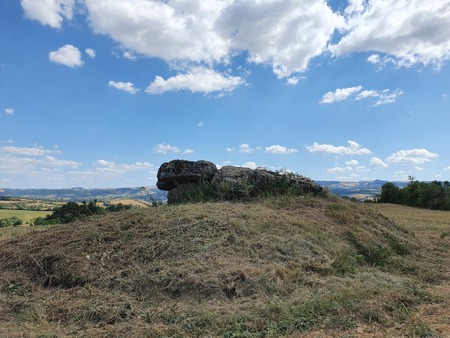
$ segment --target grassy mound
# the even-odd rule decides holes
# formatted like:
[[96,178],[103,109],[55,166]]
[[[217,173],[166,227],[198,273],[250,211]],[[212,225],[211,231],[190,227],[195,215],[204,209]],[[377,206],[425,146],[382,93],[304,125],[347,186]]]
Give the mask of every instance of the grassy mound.
[[420,304],[433,301],[424,288],[424,284],[438,281],[441,277],[436,268],[437,261],[431,261],[414,235],[368,207],[336,198],[281,197],[252,203],[213,203],[178,205],[121,212],[32,233],[0,243],[0,331],[4,336],[33,333],[42,336],[174,336],[275,337],[316,330],[325,334],[355,330],[368,325],[372,330],[400,326],[412,334],[428,331],[426,326],[404,326],[411,318],[412,311]]

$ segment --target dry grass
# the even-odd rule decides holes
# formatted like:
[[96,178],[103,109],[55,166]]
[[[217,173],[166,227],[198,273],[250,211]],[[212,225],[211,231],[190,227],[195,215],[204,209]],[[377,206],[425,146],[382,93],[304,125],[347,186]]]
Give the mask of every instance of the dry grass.
[[122,203],[120,204],[126,205],[130,205],[140,207],[147,207],[151,206],[151,204],[147,202],[129,199],[113,199],[109,201],[109,204],[113,204],[116,205]]
[[29,234],[0,242],[0,336],[10,337],[61,336],[91,337],[130,336],[137,337],[225,337],[334,336],[373,336],[394,333],[413,336],[420,333],[439,334],[414,316],[426,305],[442,305],[443,300],[428,291],[429,285],[439,285],[446,276],[440,271],[446,251],[441,248],[441,258],[431,257],[434,247],[369,207],[336,198],[281,197],[253,203],[219,203],[191,204],[126,211]]

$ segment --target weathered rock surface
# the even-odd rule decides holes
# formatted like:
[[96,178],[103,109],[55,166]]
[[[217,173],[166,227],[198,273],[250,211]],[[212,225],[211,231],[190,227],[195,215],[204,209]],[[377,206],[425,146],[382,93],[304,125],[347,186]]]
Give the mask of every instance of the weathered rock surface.
[[163,163],[160,167],[157,174],[158,181],[157,182],[157,187],[161,190],[169,191],[182,184],[189,183],[198,183],[201,181],[211,181],[218,170],[214,163],[207,161],[198,161],[174,160],[172,161]]
[[158,176],[157,188],[169,191],[169,197],[179,195],[182,191],[177,191],[179,186],[187,183],[194,184],[200,184],[203,182],[223,183],[237,185],[247,183],[256,185],[266,183],[272,180],[283,178],[287,178],[288,182],[294,185],[300,186],[304,192],[319,193],[323,191],[323,187],[306,178],[299,176],[291,175],[284,175],[280,173],[262,169],[253,170],[248,168],[231,166],[224,166],[219,171],[214,163],[207,161],[198,161],[174,160],[162,164],[158,171],[157,178]]
[[264,183],[276,178],[276,173],[265,170],[259,169],[254,170],[249,168],[241,167],[229,166],[225,166],[218,170],[212,182],[221,183],[239,184],[243,182],[254,184]]

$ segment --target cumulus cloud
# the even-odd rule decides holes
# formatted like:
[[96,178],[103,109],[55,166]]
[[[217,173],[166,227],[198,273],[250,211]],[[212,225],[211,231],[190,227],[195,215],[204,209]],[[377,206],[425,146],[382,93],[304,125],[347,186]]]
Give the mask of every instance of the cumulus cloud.
[[[230,64],[233,57],[239,54],[247,56],[247,62],[270,66],[277,77],[285,79],[287,84],[293,85],[298,82],[297,74],[306,71],[311,60],[330,51],[335,57],[356,52],[370,52],[369,62],[380,65],[392,62],[399,66],[410,66],[416,64],[433,64],[439,67],[450,58],[450,4],[446,1],[400,0],[396,1],[374,0],[349,0],[344,11],[334,12],[326,1],[298,0],[251,0],[243,1],[225,0],[159,1],[137,0],[130,1],[90,0],[20,0],[26,17],[57,29],[61,28],[63,21],[72,19],[77,5],[82,6],[93,32],[111,37],[124,52],[123,56],[132,60],[138,56],[159,58],[173,65],[190,65],[185,70],[195,66],[207,65],[210,69],[219,64]],[[339,29],[339,36],[333,34]]]
[[354,141],[348,140],[348,146],[336,146],[329,144],[319,144],[316,142],[312,145],[306,147],[307,150],[312,153],[320,153],[336,155],[340,156],[347,155],[364,155],[372,153],[369,149],[363,147],[358,143]]
[[249,1],[232,1],[222,12],[216,26],[221,36],[229,40],[231,48],[237,50],[248,51],[248,61],[259,64],[270,64],[275,74],[280,78],[287,78],[293,73],[306,71],[310,59],[323,53],[327,46],[329,40],[337,27],[341,27],[344,23],[342,17],[332,11],[324,1],[298,1],[294,0],[278,1],[274,0],[268,1],[249,0]]
[[156,76],[154,81],[150,84],[146,90],[147,93],[154,94],[161,94],[165,92],[172,91],[188,90],[194,93],[230,92],[245,82],[241,77],[225,75],[208,68],[202,67],[195,67],[183,74],[179,74],[166,80],[160,76]]
[[83,65],[83,63],[80,50],[72,45],[68,44],[55,51],[49,52],[49,60],[53,62],[62,64],[69,67],[78,67]]
[[345,100],[351,95],[360,91],[361,91],[362,87],[363,86],[358,86],[354,87],[344,88],[339,88],[334,91],[330,91],[324,94],[320,102],[320,103],[324,104],[328,104]]
[[21,0],[21,5],[25,13],[25,16],[30,19],[39,21],[41,24],[50,26],[50,27],[58,29],[61,28],[62,23],[64,19],[71,20],[73,16],[73,12],[75,4],[75,0],[43,0],[39,1],[35,0]]
[[189,155],[187,154],[191,154],[195,151],[193,150],[188,148],[184,150],[183,153],[184,154]]
[[154,149],[154,152],[157,153],[163,154],[174,153],[180,153],[180,152],[179,148],[174,146],[162,144],[158,144]]
[[329,104],[346,100],[352,97],[355,101],[371,98],[376,98],[377,100],[374,106],[386,104],[394,103],[399,96],[403,94],[403,90],[399,88],[394,91],[390,91],[389,89],[379,90],[361,90],[364,88],[361,86],[357,86],[355,87],[343,88],[339,88],[334,91],[330,91],[324,94],[320,102],[322,104]]
[[413,149],[409,150],[401,150],[393,154],[385,160],[390,164],[407,164],[416,165],[423,164],[429,162],[433,159],[439,157],[439,155],[431,152],[425,149]]
[[247,144],[241,144],[239,147],[239,152],[244,153],[251,153],[255,150],[252,148]]
[[109,86],[117,89],[134,95],[140,91],[140,89],[136,88],[133,83],[129,82],[117,82],[110,80],[108,84]]
[[[350,1],[346,11],[346,18],[347,28],[342,39],[330,48],[334,55],[338,56],[355,52],[377,52],[391,55],[396,58],[395,62],[399,66],[409,66],[420,63],[425,65],[432,64],[439,66],[450,57],[450,4],[445,1],[398,0],[400,1],[369,0],[367,1]],[[380,63],[382,59],[374,55],[369,61],[373,63]]]
[[4,111],[6,115],[11,115],[15,113],[15,109],[11,108],[6,108]]
[[273,145],[271,146],[265,147],[265,151],[266,153],[279,154],[289,154],[298,152],[298,150],[294,148],[289,148],[285,146],[277,145]]
[[374,167],[382,168],[386,168],[390,166],[387,164],[382,160],[376,157],[372,157],[370,161],[370,165]]
[[95,59],[96,55],[96,53],[93,49],[89,48],[86,48],[85,51],[88,56],[93,59]]

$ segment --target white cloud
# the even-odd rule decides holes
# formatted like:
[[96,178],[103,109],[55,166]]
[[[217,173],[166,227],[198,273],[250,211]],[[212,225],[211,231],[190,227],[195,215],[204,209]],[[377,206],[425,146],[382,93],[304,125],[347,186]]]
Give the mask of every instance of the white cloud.
[[28,157],[22,154],[16,154],[0,152],[0,174],[5,175],[18,175],[31,177],[47,172],[58,173],[61,167],[66,167],[77,168],[82,164],[75,161],[58,159],[48,155],[42,156]]
[[430,161],[434,158],[440,157],[439,155],[431,152],[425,149],[413,149],[409,150],[401,150],[393,154],[385,160],[390,164],[409,164],[416,165],[423,164]]
[[328,144],[319,144],[316,142],[310,146],[306,146],[306,149],[310,152],[314,153],[318,153],[331,154],[340,156],[347,155],[364,155],[372,153],[369,149],[363,147],[355,141],[350,141],[349,139],[348,143],[348,147],[344,146],[336,146]]
[[425,169],[425,168],[417,166],[416,166],[413,168],[417,171],[424,171]]
[[75,67],[82,66],[83,63],[80,50],[72,45],[68,44],[55,51],[49,52],[49,60],[53,62],[62,64],[69,67]]
[[96,55],[96,53],[93,49],[89,48],[86,48],[85,51],[88,56],[93,59],[95,59]]
[[235,148],[228,147],[227,149],[226,147],[226,151],[229,152],[233,152],[237,149]]
[[387,164],[382,160],[376,157],[372,157],[370,161],[370,165],[374,167],[382,168],[386,168],[390,166]]
[[92,28],[97,33],[108,35],[125,48],[149,57],[157,57],[167,61],[188,61],[199,63],[227,62],[237,52],[248,52],[250,62],[267,64],[271,65],[276,75],[280,77],[288,77],[293,73],[304,71],[312,58],[323,53],[336,27],[341,27],[345,24],[343,18],[331,10],[325,2],[320,2],[289,0],[283,1],[270,0],[262,2],[257,0],[243,1],[221,0],[165,1],[156,1],[136,0],[132,1],[85,0]]
[[[378,52],[391,55],[396,58],[396,65],[401,66],[409,66],[420,63],[425,65],[432,64],[439,66],[450,58],[450,9],[448,1],[397,0],[399,1],[369,0],[364,2],[363,8],[360,4],[355,11],[349,10],[359,1],[353,1],[349,4],[346,18],[347,24],[347,32],[342,32],[346,35],[335,45],[331,46],[332,52],[338,56],[355,52]],[[375,63],[383,62],[375,56],[368,61]]]
[[168,91],[173,91],[188,90],[194,93],[231,92],[237,87],[241,85],[245,82],[241,77],[238,77],[221,74],[211,69],[203,67],[195,67],[183,74],[179,74],[166,80],[159,76],[156,76],[154,81],[150,84],[146,90],[147,93],[154,94],[161,94]]
[[215,30],[216,19],[221,15],[222,11],[231,1],[220,1],[216,0],[204,1],[150,1],[144,0],[122,1],[96,0],[85,0],[91,26],[95,32],[109,36],[126,49],[150,57],[157,57],[167,61],[186,60],[197,62],[206,62],[219,61],[228,57],[229,49],[229,39],[221,37]]
[[332,174],[337,173],[341,173],[353,171],[353,168],[351,167],[335,167],[327,169],[327,172]]
[[277,145],[271,145],[273,146],[265,147],[265,152],[275,154],[289,154],[298,152],[298,150],[294,148],[289,148],[285,146]]
[[103,160],[99,160],[94,163],[95,167],[96,165],[96,170],[99,172],[117,173],[118,174],[124,173],[141,170],[146,170],[154,168],[152,164],[148,162],[138,162],[131,164],[125,164],[117,163],[110,161]]
[[204,122],[202,121],[200,121],[197,125],[197,127],[201,128],[202,127],[204,126]]
[[275,74],[280,78],[288,78],[292,73],[302,72],[306,70],[311,59],[323,53],[327,46],[329,40],[337,27],[341,27],[344,23],[342,17],[332,11],[324,1],[308,1],[288,0],[282,1],[270,0],[266,1],[250,0],[248,1],[230,1],[228,6],[222,10],[222,14],[218,20],[216,26],[221,36],[229,41],[232,49],[243,51],[248,51],[250,62],[261,64],[270,64]]
[[362,90],[362,86],[358,86],[354,87],[344,88],[339,88],[334,91],[334,92],[330,91],[324,94],[320,102],[320,103],[324,104],[328,104],[345,100],[351,95],[358,92]]
[[255,150],[252,148],[247,144],[241,144],[239,147],[239,152],[244,153],[251,153]]
[[450,166],[447,167],[443,169],[446,171],[450,171]]
[[15,109],[11,108],[6,108],[4,111],[6,115],[11,115],[15,113]]
[[123,53],[123,57],[129,60],[134,61],[137,59],[136,55],[130,51],[126,51]]
[[113,87],[119,90],[121,90],[134,95],[140,91],[140,89],[136,88],[133,83],[129,82],[116,82],[112,80],[110,80],[108,84],[111,87]]
[[358,166],[359,164],[360,163],[356,160],[350,160],[352,161],[347,161],[344,163],[348,166]]
[[[361,86],[357,86],[355,87],[343,88],[339,89],[339,88],[334,91],[330,91],[324,94],[320,102],[322,104],[328,104],[343,101],[353,97],[356,101],[365,99],[370,98],[377,98],[377,102],[373,105],[376,106],[386,104],[394,103],[399,96],[403,94],[403,91],[399,88],[392,92],[388,89],[380,90],[361,90],[364,88]],[[355,97],[355,93],[357,96]]]
[[157,153],[165,154],[172,153],[180,153],[180,149],[174,146],[162,144],[158,144],[154,149],[154,152]]
[[59,153],[59,151],[57,150],[49,150],[38,147],[19,147],[9,146],[5,146],[0,148],[0,152],[11,154],[19,155],[36,156],[43,156],[54,153]]
[[378,99],[378,100],[375,104],[375,106],[381,105],[394,103],[399,96],[403,94],[403,90],[399,89],[397,89],[393,92],[390,92],[387,88],[386,90],[379,92]]
[[289,85],[297,85],[299,81],[301,78],[302,77],[297,77],[293,76],[295,77],[291,77],[286,80],[286,83]]
[[21,5],[25,13],[25,16],[30,19],[39,21],[42,25],[47,25],[53,28],[59,29],[64,19],[71,20],[73,16],[73,11],[75,4],[75,0],[21,0]]
[[195,151],[193,150],[188,148],[184,150],[183,153],[184,154],[189,155],[187,154],[191,154]]
[[247,162],[243,164],[242,167],[253,169],[253,170],[258,168],[260,166],[257,166],[255,162]]

